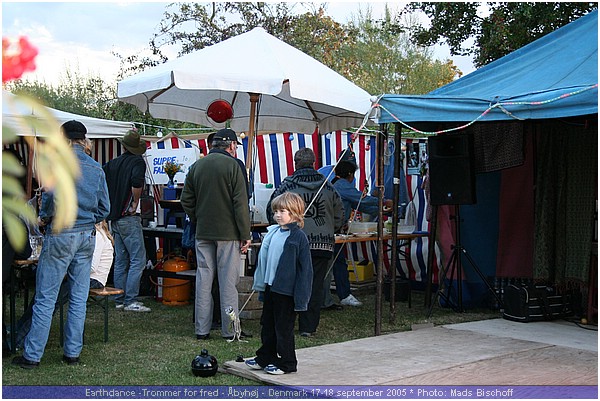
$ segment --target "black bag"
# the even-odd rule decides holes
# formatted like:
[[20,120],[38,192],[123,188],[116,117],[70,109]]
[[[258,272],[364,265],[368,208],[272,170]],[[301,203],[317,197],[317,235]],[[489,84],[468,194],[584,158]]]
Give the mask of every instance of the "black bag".
[[571,315],[570,303],[567,298],[556,294],[555,290],[551,287],[545,286],[522,286],[510,284],[504,290],[503,304],[504,308],[503,317],[508,320],[520,322],[547,321],[562,318]]

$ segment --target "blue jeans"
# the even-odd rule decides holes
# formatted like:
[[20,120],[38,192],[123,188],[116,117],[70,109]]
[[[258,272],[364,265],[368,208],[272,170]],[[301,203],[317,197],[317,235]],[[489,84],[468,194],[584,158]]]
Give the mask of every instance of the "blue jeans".
[[140,282],[146,262],[146,253],[140,216],[126,216],[117,220],[111,221],[111,229],[114,240],[115,257],[114,260],[114,276],[113,278],[115,287],[124,290],[124,294],[115,296],[115,300],[116,304],[123,304],[126,306],[136,302],[136,298],[139,294]]
[[36,291],[32,317],[31,328],[25,340],[23,356],[29,360],[39,362],[42,358],[49,334],[53,313],[63,279],[66,275],[70,290],[66,324],[64,331],[64,355],[70,357],[79,357],[83,344],[83,335],[86,312],[86,305],[89,289],[91,262],[95,245],[95,230],[91,229],[84,231],[65,231],[56,234],[50,233],[46,235],[36,271]]
[[326,277],[323,290],[324,296],[322,308],[326,308],[332,306],[334,303],[330,290],[330,286],[332,277],[335,278],[336,288],[336,293],[340,301],[351,295],[351,290],[347,267],[347,262],[343,248],[344,244],[335,244],[334,253],[334,258],[331,265],[329,267],[330,270]]
[[336,285],[336,292],[340,301],[347,297],[351,294],[350,283],[349,279],[347,263],[346,259],[345,254],[342,248],[345,244],[335,244],[334,253],[334,258],[337,254],[337,256],[334,261],[332,270]]

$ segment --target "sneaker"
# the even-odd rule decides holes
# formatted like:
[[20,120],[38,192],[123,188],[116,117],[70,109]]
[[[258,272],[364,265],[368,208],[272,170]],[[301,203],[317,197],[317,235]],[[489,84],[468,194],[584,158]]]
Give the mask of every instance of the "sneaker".
[[312,333],[308,332],[300,332],[300,336],[305,337],[312,337]]
[[345,299],[341,300],[341,304],[343,305],[350,306],[361,306],[362,304],[362,302],[361,302],[355,298],[352,294],[351,294],[344,298]]
[[199,340],[208,340],[210,336],[210,332],[209,334],[196,334],[196,339]]
[[122,311],[124,308],[124,304],[116,304],[115,307],[117,310]]
[[149,312],[152,310],[139,302],[135,302],[125,307],[124,306],[124,311],[139,312]]
[[268,364],[264,369],[265,372],[270,374],[277,375],[281,375],[286,373],[274,365],[272,364]]
[[[258,370],[265,369],[257,363],[254,357],[251,359],[245,361],[245,365],[251,368],[251,369]],[[270,365],[268,366],[272,366],[274,365]]]

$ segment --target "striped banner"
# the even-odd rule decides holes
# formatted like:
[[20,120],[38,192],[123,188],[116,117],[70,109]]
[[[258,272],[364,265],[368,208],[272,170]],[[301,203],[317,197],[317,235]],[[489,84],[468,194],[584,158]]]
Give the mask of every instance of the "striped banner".
[[[273,184],[274,188],[278,188],[284,178],[294,173],[294,154],[301,148],[310,148],[315,152],[317,163],[320,159],[319,145],[319,134],[316,132],[312,134],[282,133],[283,134],[268,134],[257,136],[254,143],[256,147],[253,152],[252,173],[254,184]],[[238,158],[246,160],[248,152],[248,138],[243,138],[243,149],[238,148]]]

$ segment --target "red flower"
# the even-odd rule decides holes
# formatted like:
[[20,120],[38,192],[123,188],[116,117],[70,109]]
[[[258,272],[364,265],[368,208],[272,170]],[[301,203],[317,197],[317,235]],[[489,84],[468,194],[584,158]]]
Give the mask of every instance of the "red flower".
[[3,37],[2,42],[2,82],[4,83],[11,80],[20,78],[25,72],[35,70],[35,64],[34,60],[38,53],[38,49],[31,45],[27,38],[22,36],[16,41]]

